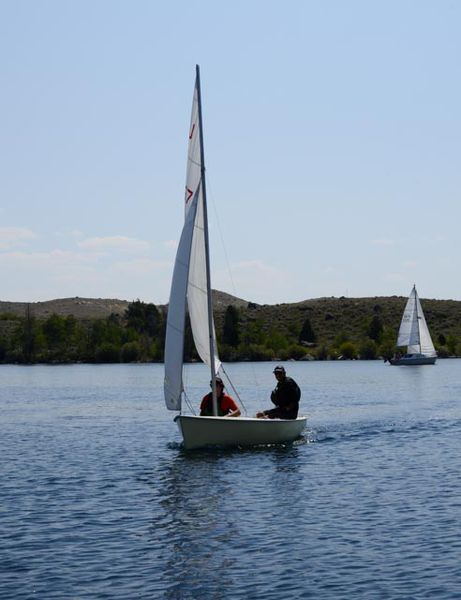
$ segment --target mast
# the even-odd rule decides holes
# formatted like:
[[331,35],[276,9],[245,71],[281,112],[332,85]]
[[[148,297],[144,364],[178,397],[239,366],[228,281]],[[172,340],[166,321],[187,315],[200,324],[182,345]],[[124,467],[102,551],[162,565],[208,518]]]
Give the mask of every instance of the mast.
[[214,342],[213,309],[211,285],[209,247],[208,219],[207,214],[206,186],[205,173],[205,164],[203,135],[202,112],[200,77],[200,70],[199,65],[196,65],[196,74],[197,90],[199,125],[199,133],[201,160],[201,181],[203,197],[204,230],[205,248],[206,280],[207,290],[208,320],[210,359],[210,364],[212,388],[212,393],[213,415],[217,416],[218,412],[217,407],[216,380],[215,365],[215,353]]
[[418,334],[418,341],[420,349],[420,355],[422,352],[421,339],[420,322],[420,318],[418,314],[418,304],[417,297],[418,299],[415,283],[414,286],[414,294],[415,310],[417,326]]

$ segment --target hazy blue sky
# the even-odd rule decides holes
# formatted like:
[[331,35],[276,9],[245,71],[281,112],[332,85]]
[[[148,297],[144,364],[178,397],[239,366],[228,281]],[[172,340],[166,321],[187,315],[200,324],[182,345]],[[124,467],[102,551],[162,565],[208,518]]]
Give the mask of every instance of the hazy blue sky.
[[408,295],[415,282],[421,297],[461,299],[461,2],[440,0],[210,1],[0,0],[0,299],[26,301],[83,296],[167,302],[176,245],[182,223],[187,139],[196,62],[201,68],[214,287],[258,303],[280,303],[324,296]]

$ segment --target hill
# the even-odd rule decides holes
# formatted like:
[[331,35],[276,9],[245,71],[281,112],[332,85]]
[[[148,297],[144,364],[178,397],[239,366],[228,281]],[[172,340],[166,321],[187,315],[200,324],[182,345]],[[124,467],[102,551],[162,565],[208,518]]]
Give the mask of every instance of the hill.
[[[221,356],[224,361],[315,358],[359,357],[363,358],[390,357],[394,352],[397,333],[407,298],[398,296],[361,298],[331,297],[304,300],[300,302],[269,305],[250,302],[216,290],[213,296],[216,329]],[[31,303],[0,301],[0,362],[67,361],[106,361],[163,360],[165,321],[168,305],[156,306],[137,301],[131,302],[115,299],[97,299],[76,297]],[[422,299],[423,308],[432,337],[440,356],[461,355],[461,301]],[[197,360],[190,331],[186,330],[185,360]]]
[[[354,339],[359,338],[373,316],[378,315],[386,327],[391,328],[397,332],[402,314],[407,298],[398,296],[383,297],[346,298],[326,297],[306,300],[295,303],[285,303],[272,305],[249,302],[224,292],[214,290],[213,297],[216,324],[218,332],[223,321],[223,316],[228,306],[233,306],[238,309],[242,331],[256,322],[263,332],[267,333],[272,330],[291,336],[300,331],[304,321],[308,317],[317,336],[328,343],[332,342],[339,333],[346,332]],[[111,315],[123,316],[130,303],[128,300],[74,297],[32,303],[0,301],[0,314],[9,314],[24,317],[28,305],[32,315],[39,319],[44,319],[53,314],[64,316],[72,315],[79,320],[105,319]],[[461,339],[461,301],[449,300],[421,299],[427,322],[434,340],[441,334],[454,336]],[[165,314],[167,305],[160,305],[156,307]]]
[[72,315],[79,320],[105,318],[113,314],[122,316],[129,304],[129,301],[114,299],[98,299],[76,297],[72,298],[57,299],[39,302],[16,302],[0,301],[0,314],[11,314],[16,316],[23,317],[28,306],[34,316],[41,319],[46,318],[53,314],[64,316]]
[[[391,297],[368,297],[363,298],[329,297],[305,300],[301,302],[271,305],[260,305],[249,303],[241,313],[242,327],[257,320],[263,323],[264,332],[275,328],[286,334],[299,332],[303,322],[308,317],[318,338],[330,344],[342,331],[354,339],[362,337],[373,316],[378,316],[385,327],[394,330],[396,336],[407,299],[406,297],[393,296]],[[436,340],[439,335],[453,335],[461,340],[461,302],[452,300],[420,299],[432,337]]]

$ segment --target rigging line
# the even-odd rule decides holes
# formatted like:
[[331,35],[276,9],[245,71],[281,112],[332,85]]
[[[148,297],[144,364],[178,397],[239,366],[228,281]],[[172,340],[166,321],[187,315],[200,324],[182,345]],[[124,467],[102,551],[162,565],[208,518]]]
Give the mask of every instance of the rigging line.
[[[219,216],[216,206],[215,197],[209,171],[207,171],[208,199],[212,204],[221,243],[223,250],[231,284],[232,292],[235,297],[239,298],[239,297],[233,277],[228,255],[220,223]],[[236,394],[244,409],[246,414],[248,414],[246,407],[245,407],[227,374],[225,373],[234,392]],[[253,366],[252,368],[253,372],[253,379],[256,383],[256,373]],[[222,367],[224,372],[224,368]]]
[[220,367],[225,375],[233,391],[233,392],[237,397],[239,402],[244,410],[245,414],[248,415],[248,412],[246,407],[237,390],[234,386],[229,376],[222,363],[221,362],[221,367]]
[[236,286],[233,278],[228,255],[226,246],[224,242],[224,238],[222,234],[222,230],[216,205],[215,198],[212,186],[210,180],[210,175],[208,171],[207,174],[208,191],[209,191],[208,197],[211,198],[214,213],[221,243],[223,250],[229,276],[231,283],[232,290],[234,295],[237,296]]
[[185,390],[183,390],[184,397],[187,405],[189,409],[195,417],[196,414],[194,409]]

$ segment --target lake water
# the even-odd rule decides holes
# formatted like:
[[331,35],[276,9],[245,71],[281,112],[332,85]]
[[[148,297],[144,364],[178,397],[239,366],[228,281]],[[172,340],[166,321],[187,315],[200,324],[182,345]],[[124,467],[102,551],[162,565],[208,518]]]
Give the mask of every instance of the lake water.
[[[27,599],[214,599],[450,599],[461,598],[461,360],[439,360],[435,366],[393,367],[381,362],[327,362],[287,363],[287,370],[303,388],[302,412],[309,415],[309,427],[303,439],[292,445],[264,448],[184,452],[172,414],[164,408],[162,393],[163,365],[0,366],[0,599]],[[227,365],[250,413],[269,406],[268,397],[275,382],[271,362]],[[185,373],[195,406],[206,391],[209,378],[203,365],[189,365]]]

